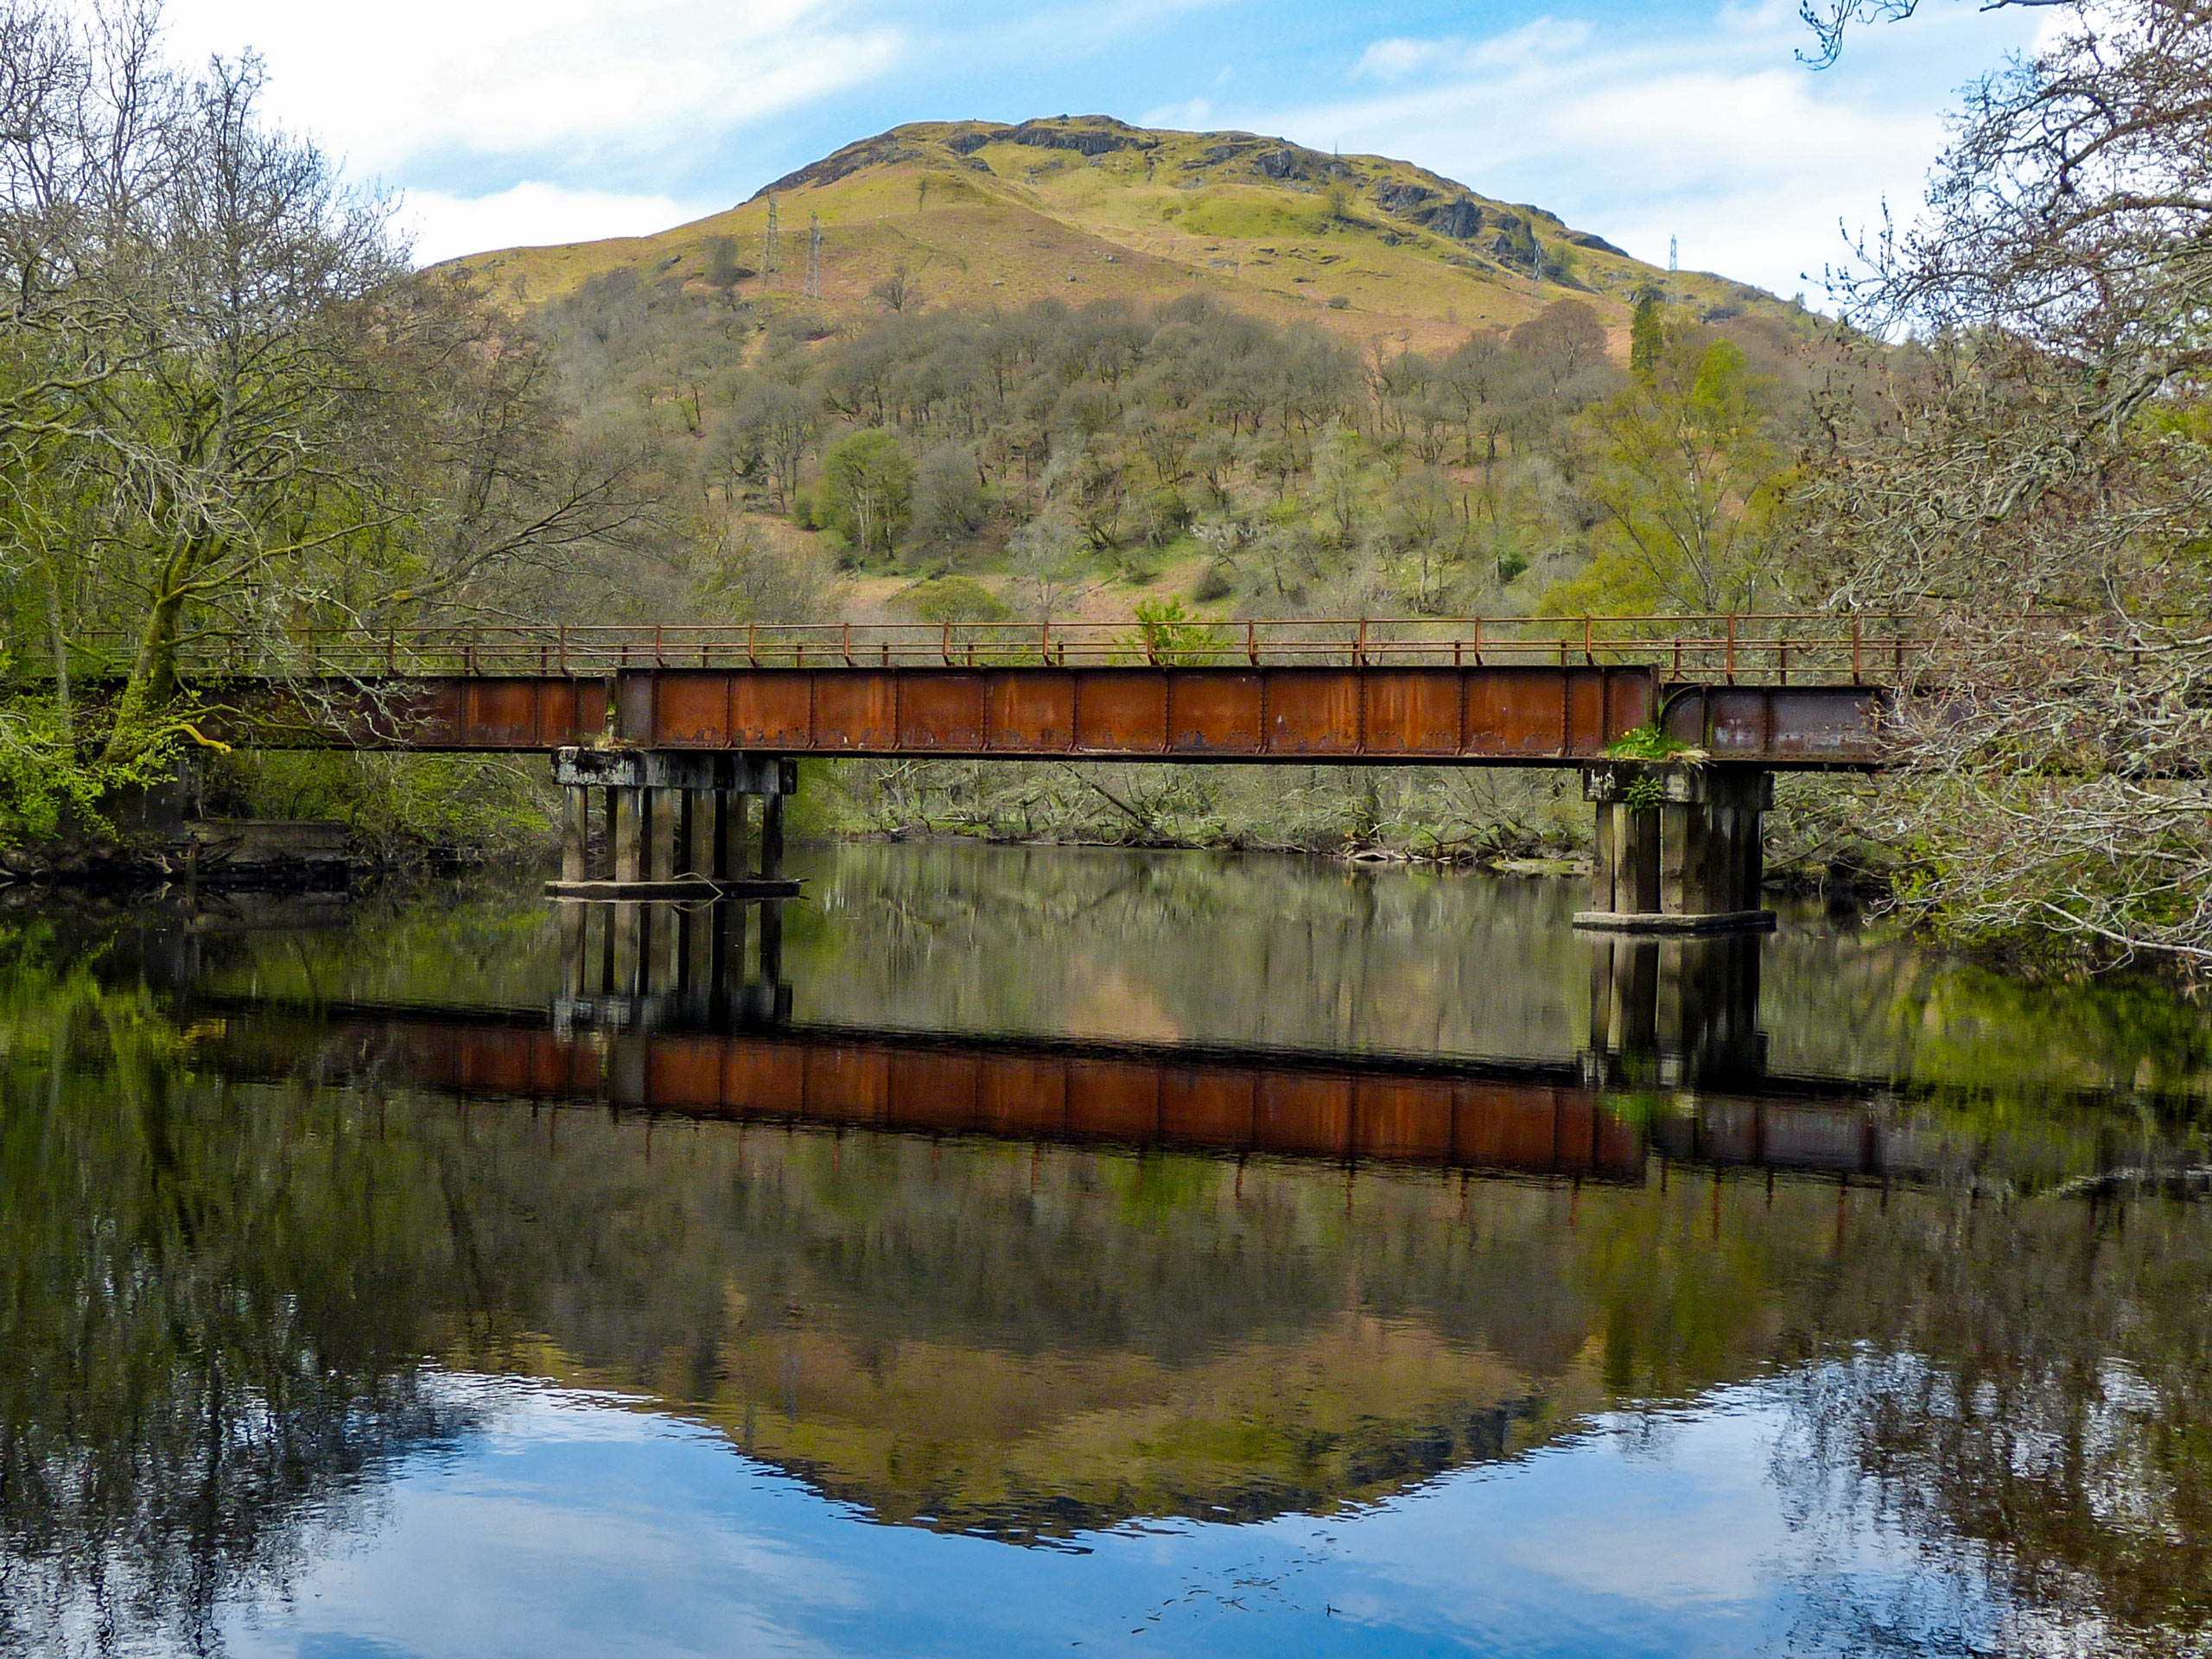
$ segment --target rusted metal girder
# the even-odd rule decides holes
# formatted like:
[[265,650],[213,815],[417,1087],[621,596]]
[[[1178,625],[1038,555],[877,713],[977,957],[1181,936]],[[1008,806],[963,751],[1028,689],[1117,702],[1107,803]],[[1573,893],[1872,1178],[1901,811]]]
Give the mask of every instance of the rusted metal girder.
[[789,755],[1355,764],[1578,765],[1603,758],[1609,742],[1661,715],[1670,734],[1723,760],[1788,768],[1865,767],[1879,764],[1877,725],[1885,690],[1867,685],[1759,685],[1674,682],[1651,666],[1522,664],[1504,666],[1046,666],[650,669],[595,678],[524,674],[327,680],[294,689],[235,684],[217,696],[235,711],[222,725],[232,741],[264,746],[536,752],[609,741],[648,750],[739,750]]

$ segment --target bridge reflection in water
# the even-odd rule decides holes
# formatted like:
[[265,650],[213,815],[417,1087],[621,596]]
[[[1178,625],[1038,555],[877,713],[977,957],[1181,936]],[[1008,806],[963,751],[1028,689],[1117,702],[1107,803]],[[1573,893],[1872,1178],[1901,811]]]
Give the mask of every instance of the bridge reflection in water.
[[791,987],[782,980],[783,903],[774,899],[722,899],[685,903],[556,901],[562,944],[561,994],[551,1009],[555,1030],[564,1033],[578,1028],[625,1031],[743,1029],[785,1022],[791,1014]]
[[[1590,1042],[1574,1063],[1446,1060],[1397,1054],[944,1034],[794,1021],[781,967],[779,902],[725,902],[564,906],[563,991],[547,1012],[463,1014],[359,1006],[322,1009],[321,1032],[430,1090],[605,1106],[613,1110],[939,1135],[974,1135],[1637,1183],[1669,1160],[1827,1173],[1847,1179],[1933,1177],[1961,1168],[1969,1153],[1902,1127],[1881,1090],[1846,1080],[1769,1075],[1758,1019],[1759,941],[1754,938],[1592,940]],[[276,1053],[302,1033],[232,1020],[234,1052],[260,1027]]]

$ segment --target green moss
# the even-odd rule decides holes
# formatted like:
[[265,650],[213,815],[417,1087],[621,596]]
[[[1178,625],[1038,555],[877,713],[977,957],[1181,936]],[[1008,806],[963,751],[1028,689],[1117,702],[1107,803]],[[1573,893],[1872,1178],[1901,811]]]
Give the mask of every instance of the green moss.
[[1626,760],[1666,760],[1688,752],[1691,747],[1663,731],[1655,723],[1634,728],[1615,739],[1606,746],[1605,752],[1608,758]]

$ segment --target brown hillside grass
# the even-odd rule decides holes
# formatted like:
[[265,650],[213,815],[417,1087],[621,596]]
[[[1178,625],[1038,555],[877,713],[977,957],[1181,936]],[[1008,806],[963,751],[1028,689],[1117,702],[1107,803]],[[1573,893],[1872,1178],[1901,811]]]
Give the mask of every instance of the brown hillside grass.
[[[1471,330],[1509,328],[1568,294],[1588,301],[1614,330],[1616,353],[1625,353],[1626,321],[1638,291],[1667,284],[1667,272],[1597,246],[1539,209],[1497,202],[1410,164],[1375,156],[1331,157],[1249,134],[1149,132],[1094,117],[1001,129],[981,123],[919,123],[851,145],[731,210],[648,237],[489,251],[452,262],[529,304],[560,297],[591,277],[627,267],[646,277],[705,285],[711,245],[728,236],[753,273],[737,284],[739,296],[775,307],[812,306],[831,324],[882,310],[873,291],[902,264],[924,306],[1013,308],[1052,297],[1078,305],[1108,298],[1145,308],[1198,290],[1276,323],[1306,318],[1359,343],[1445,350]],[[1519,221],[1543,251],[1549,282],[1474,242],[1421,227],[1397,204],[1415,190]],[[1700,309],[1781,310],[1775,297],[1705,273],[1683,273],[1675,283],[1684,302]],[[818,217],[823,232],[819,300],[804,296],[809,219]],[[763,270],[771,200],[781,228],[779,257]],[[1052,144],[1089,142],[1121,146],[1093,156]]]

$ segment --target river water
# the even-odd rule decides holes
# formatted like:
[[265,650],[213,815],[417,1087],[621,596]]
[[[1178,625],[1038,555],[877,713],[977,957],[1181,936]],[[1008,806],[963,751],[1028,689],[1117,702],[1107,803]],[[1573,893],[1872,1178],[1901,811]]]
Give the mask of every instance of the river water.
[[2025,985],[1808,904],[1764,940],[1627,948],[1573,932],[1580,884],[1352,869],[1330,861],[920,845],[802,851],[806,896],[781,912],[648,918],[639,938],[561,917],[519,879],[306,898],[0,903],[0,1651],[339,1656],[753,1653],[1688,1654],[2207,1652],[2212,1633],[2212,1020],[2183,996],[2138,981]]

